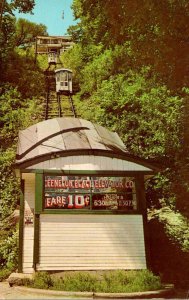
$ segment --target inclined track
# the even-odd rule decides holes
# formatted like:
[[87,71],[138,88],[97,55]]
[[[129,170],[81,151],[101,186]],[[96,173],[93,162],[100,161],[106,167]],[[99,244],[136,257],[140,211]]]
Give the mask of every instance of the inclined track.
[[54,70],[48,70],[48,68],[45,72],[46,88],[46,95],[45,110],[44,114],[45,120],[54,118],[59,117],[66,117],[70,116],[72,117],[76,117],[76,111],[73,102],[72,95],[70,94],[57,94],[56,92],[56,88],[55,75]]

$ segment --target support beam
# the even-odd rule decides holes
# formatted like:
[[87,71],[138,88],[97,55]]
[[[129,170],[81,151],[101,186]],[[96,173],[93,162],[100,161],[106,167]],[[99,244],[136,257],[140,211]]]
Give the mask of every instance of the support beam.
[[142,213],[143,217],[144,238],[145,246],[146,258],[147,268],[150,269],[151,269],[151,261],[150,246],[150,242],[148,226],[147,217],[147,209],[145,193],[144,176],[143,174],[140,174],[136,176],[136,190],[138,202],[138,208],[141,213]]
[[23,242],[24,224],[24,180],[21,180],[21,184],[20,199],[20,211],[19,228],[19,249],[18,266],[18,272],[21,273],[22,273],[23,269]]

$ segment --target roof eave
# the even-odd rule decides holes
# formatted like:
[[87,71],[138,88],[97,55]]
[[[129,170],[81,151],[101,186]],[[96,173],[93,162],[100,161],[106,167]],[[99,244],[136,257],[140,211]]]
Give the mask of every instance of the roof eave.
[[79,149],[74,150],[65,150],[57,152],[51,152],[47,154],[43,155],[40,155],[33,158],[27,159],[23,161],[19,162],[19,160],[18,159],[14,165],[15,169],[25,169],[32,166],[32,165],[59,157],[64,157],[82,155],[104,156],[105,157],[117,158],[129,161],[143,166],[150,169],[150,171],[146,170],[147,173],[155,173],[160,172],[162,168],[149,162],[149,161],[138,157],[127,153],[122,151],[114,151],[99,149]]

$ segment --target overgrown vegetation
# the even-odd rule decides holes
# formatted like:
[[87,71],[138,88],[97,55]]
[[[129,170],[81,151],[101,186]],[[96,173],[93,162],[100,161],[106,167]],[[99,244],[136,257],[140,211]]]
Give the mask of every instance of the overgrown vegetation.
[[42,108],[41,103],[41,99],[44,84],[43,75],[39,67],[34,61],[34,52],[31,48],[31,43],[38,34],[46,34],[46,29],[44,25],[39,25],[23,20],[15,20],[14,13],[15,8],[25,12],[31,11],[34,5],[34,0],[29,0],[24,2],[22,1],[4,1],[1,3],[0,36],[0,107],[0,125],[1,129],[0,136],[0,212],[1,216],[0,249],[0,280],[4,279],[13,270],[17,269],[18,253],[18,227],[17,229],[18,215],[15,211],[19,206],[20,184],[15,175],[13,164],[14,164],[19,130],[23,129],[40,120]]
[[151,272],[147,270],[135,271],[110,271],[99,273],[93,274],[89,272],[72,272],[74,273],[65,272],[61,278],[51,275],[46,272],[40,272],[36,274],[33,280],[25,280],[25,285],[36,288],[47,289],[59,290],[70,291],[78,291],[85,292],[83,291],[94,292],[108,292],[113,293],[120,292],[135,292],[152,290],[156,290],[161,288],[160,278],[158,276],[154,276]]
[[7,269],[8,268],[4,268],[0,270],[0,282],[6,279],[7,278],[9,278],[7,277],[11,274],[11,270]]
[[0,189],[1,221],[0,248],[0,267],[6,267],[11,270],[15,269],[17,267],[18,251],[18,230],[14,228],[18,220],[19,219],[14,217],[14,212],[19,204],[20,187],[20,183],[15,174],[13,166],[15,159],[16,149],[18,138],[18,131],[27,127],[40,119],[41,113],[41,104],[39,99],[33,97],[32,99],[25,98],[15,88],[10,85],[3,86],[7,89],[0,95],[1,106],[0,113],[1,135],[0,158]]

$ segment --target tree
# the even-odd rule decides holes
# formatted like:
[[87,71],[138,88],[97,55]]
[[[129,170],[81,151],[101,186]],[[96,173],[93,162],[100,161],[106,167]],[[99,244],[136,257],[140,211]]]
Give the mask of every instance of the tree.
[[14,18],[10,18],[14,16],[14,10],[18,9],[19,12],[27,13],[28,12],[32,12],[32,8],[33,9],[35,4],[34,0],[13,0],[9,1],[5,0],[1,0],[0,3],[0,31],[2,31],[4,26],[3,27],[3,23],[4,19],[8,18],[10,22]]
[[[30,42],[34,38],[36,34],[41,34],[46,33],[46,29],[44,25],[39,25],[22,20],[15,21],[14,10],[17,9],[21,12],[30,12],[34,6],[34,0],[13,0],[11,1],[1,0],[0,7],[0,63],[1,69],[0,74],[1,78],[0,95],[0,122],[1,130],[0,137],[1,141],[0,154],[0,209],[2,230],[0,236],[0,266],[8,268],[12,271],[16,269],[17,255],[17,232],[13,213],[19,202],[19,183],[14,174],[13,165],[15,158],[15,153],[18,136],[18,130],[29,126],[40,119],[42,109],[40,101],[40,97],[43,91],[43,75],[38,66],[34,65],[34,59],[31,51],[16,47]],[[23,30],[23,36],[21,33]]]
[[14,51],[15,43],[15,33],[16,29],[15,28],[15,24],[16,20],[14,16],[14,10],[18,9],[20,13],[21,12],[31,12],[34,6],[34,0],[13,0],[9,1],[5,0],[1,0],[0,3],[0,64],[1,68],[0,70],[0,74],[4,73],[6,69],[7,60],[8,60],[10,54]]
[[77,26],[69,28],[85,48],[89,43],[97,45],[101,43],[105,49],[119,45],[127,44],[127,49],[130,54],[130,59],[126,61],[132,69],[138,70],[144,65],[150,65],[158,76],[159,74],[159,80],[162,81],[172,89],[176,90],[188,85],[189,83],[187,66],[189,62],[188,49],[188,41],[186,37],[189,35],[189,3],[185,0],[180,1],[172,0],[153,1],[139,0],[130,1],[120,0],[117,1],[111,0],[104,1],[100,0],[95,1],[91,0],[73,0],[73,7],[75,16],[79,21]]
[[[25,12],[30,11],[34,4],[34,1],[13,1],[10,3],[5,1],[3,6],[2,27],[2,31],[0,34],[0,61],[1,71],[0,73],[1,85],[8,82],[15,87],[17,87],[24,97],[31,97],[39,94],[43,87],[43,76],[37,65],[34,65],[34,56],[31,50],[31,45],[37,35],[47,35],[46,26],[42,24],[37,24],[28,21],[24,19],[17,19],[13,16],[14,9],[18,9]],[[27,49],[26,53],[17,47]]]
[[39,36],[48,35],[46,26],[42,24],[37,24],[24,19],[20,19],[22,18],[18,19],[16,23],[16,27],[15,42],[16,46],[21,46],[28,47],[34,42],[36,37]]
[[10,14],[14,16],[14,10],[18,9],[19,12],[24,13],[31,12],[35,5],[35,1],[33,0],[13,0],[9,1],[5,0],[1,0],[0,3],[0,20],[2,20],[2,19],[5,14]]
[[[146,158],[166,160],[166,164],[169,165],[174,161],[176,154],[180,148],[179,132],[181,120],[180,119],[180,112],[183,102],[180,97],[171,95],[170,91],[164,86],[159,85],[156,81],[154,76],[149,78],[150,69],[144,68],[140,73],[131,71],[127,72],[129,73],[107,76],[107,70],[104,66],[110,66],[112,62],[109,55],[104,58],[100,57],[95,61],[83,71],[84,78],[88,78],[88,81],[80,93],[81,101],[81,105],[80,110],[84,118],[95,121],[119,133],[123,140],[129,152]],[[89,109],[85,110],[86,104]]]

